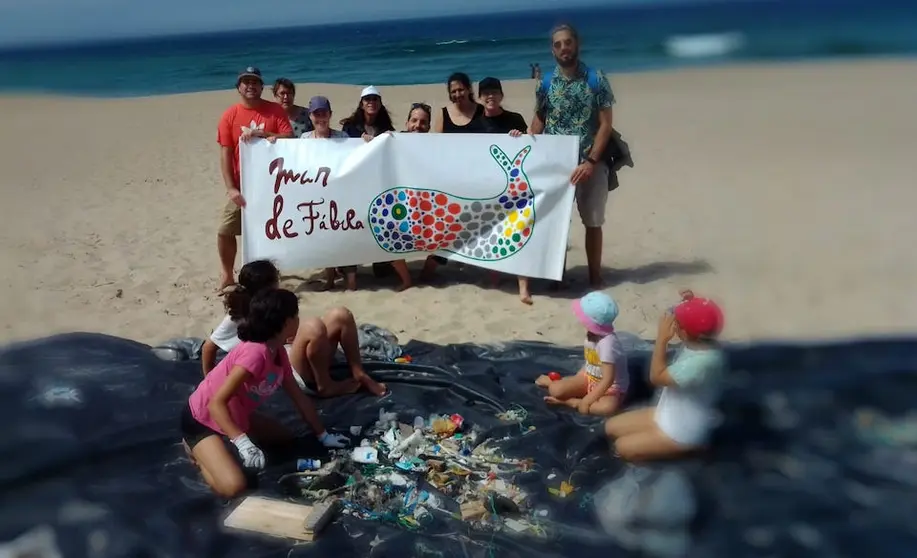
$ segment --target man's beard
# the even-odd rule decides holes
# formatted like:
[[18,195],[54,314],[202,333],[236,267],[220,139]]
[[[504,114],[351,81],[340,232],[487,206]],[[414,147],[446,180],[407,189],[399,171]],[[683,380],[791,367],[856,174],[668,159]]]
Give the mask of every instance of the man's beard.
[[573,54],[569,61],[564,61],[559,57],[554,57],[559,66],[566,68],[574,67],[578,65],[579,61],[579,53],[577,49]]

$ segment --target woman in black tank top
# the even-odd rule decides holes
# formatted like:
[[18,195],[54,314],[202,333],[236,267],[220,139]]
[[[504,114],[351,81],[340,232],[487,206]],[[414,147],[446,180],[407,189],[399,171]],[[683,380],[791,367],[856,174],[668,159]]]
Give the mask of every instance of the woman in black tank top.
[[[441,108],[441,114],[434,127],[434,132],[443,133],[483,133],[487,132],[484,122],[484,107],[475,101],[474,93],[469,76],[465,73],[457,72],[450,75],[446,83],[451,103]],[[426,260],[420,276],[421,281],[431,281],[437,267],[448,263],[447,259],[434,255],[429,255]],[[457,124],[452,116],[464,122],[463,124]],[[454,114],[449,114],[451,108]]]
[[474,93],[469,76],[459,72],[450,75],[447,81],[447,86],[451,103],[443,108],[440,116],[433,131],[440,133],[485,133],[482,121],[484,108],[474,100]]

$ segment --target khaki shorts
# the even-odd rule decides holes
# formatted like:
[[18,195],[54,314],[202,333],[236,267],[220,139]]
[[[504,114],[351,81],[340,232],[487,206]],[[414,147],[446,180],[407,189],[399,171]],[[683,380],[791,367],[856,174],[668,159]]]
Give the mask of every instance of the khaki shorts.
[[600,227],[604,224],[605,216],[605,211],[608,195],[608,183],[609,169],[605,163],[598,163],[594,168],[591,178],[587,182],[576,185],[575,190],[576,205],[584,227]]
[[242,232],[242,228],[241,209],[234,203],[231,200],[227,199],[225,204],[221,211],[220,224],[218,230],[218,235],[223,236],[241,236]]

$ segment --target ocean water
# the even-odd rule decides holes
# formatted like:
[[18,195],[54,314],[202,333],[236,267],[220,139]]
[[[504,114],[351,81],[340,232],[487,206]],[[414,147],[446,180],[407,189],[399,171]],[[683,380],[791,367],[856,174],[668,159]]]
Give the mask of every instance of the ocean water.
[[589,65],[614,73],[727,63],[880,56],[913,56],[917,51],[917,0],[737,0],[730,2],[665,7],[611,8],[469,16],[437,19],[350,24],[212,34],[0,51],[0,90],[35,91],[100,96],[139,96],[232,88],[237,70],[250,64],[259,66],[269,80],[285,75],[295,81],[388,85],[442,82],[452,71],[464,71],[476,80],[488,75],[506,79],[529,78],[529,63],[539,63],[544,70],[553,66],[547,32],[558,21],[568,21],[578,26],[582,37],[582,56]]

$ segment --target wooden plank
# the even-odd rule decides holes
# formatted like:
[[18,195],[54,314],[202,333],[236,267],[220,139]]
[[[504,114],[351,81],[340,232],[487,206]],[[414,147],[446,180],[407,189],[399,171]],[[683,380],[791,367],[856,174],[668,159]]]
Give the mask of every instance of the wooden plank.
[[[306,505],[254,496],[247,496],[224,520],[224,527],[303,541],[312,541],[327,521],[334,510],[334,506],[314,506]],[[318,526],[316,532],[307,529],[307,524]],[[321,512],[320,518],[313,515],[313,511]]]

